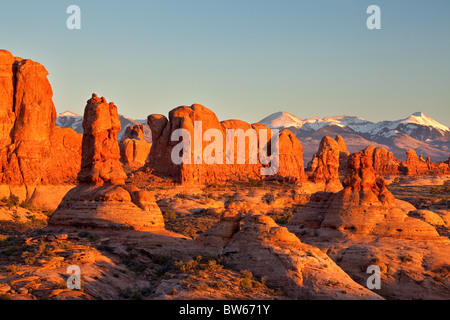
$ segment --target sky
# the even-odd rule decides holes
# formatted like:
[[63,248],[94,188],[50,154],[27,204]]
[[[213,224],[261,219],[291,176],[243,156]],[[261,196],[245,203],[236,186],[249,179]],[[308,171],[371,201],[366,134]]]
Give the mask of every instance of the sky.
[[[318,116],[352,115],[373,121],[402,119],[419,110],[450,127],[450,1],[446,0],[165,0],[94,1],[32,0],[0,1],[0,47],[18,56],[39,62],[47,68],[54,95],[53,99],[58,112],[70,110],[81,115],[87,102],[93,92],[116,104],[120,113],[135,119],[144,119],[150,114],[157,113],[167,115],[170,110],[181,105],[201,104],[213,110],[220,120],[240,119],[253,123],[277,111],[289,112],[303,119]],[[366,25],[368,6],[374,4],[381,8],[381,30],[369,30]],[[69,5],[78,5],[81,10],[81,30],[69,30],[65,24],[69,16],[66,12]]]

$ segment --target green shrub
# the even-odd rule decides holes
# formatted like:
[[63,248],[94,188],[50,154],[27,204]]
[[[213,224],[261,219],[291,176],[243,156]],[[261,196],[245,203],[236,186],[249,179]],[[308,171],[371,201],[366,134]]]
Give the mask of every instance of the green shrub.
[[10,209],[13,207],[18,206],[20,202],[20,201],[19,197],[18,197],[13,194],[11,194],[8,198],[4,197],[1,200],[4,204],[5,205]]

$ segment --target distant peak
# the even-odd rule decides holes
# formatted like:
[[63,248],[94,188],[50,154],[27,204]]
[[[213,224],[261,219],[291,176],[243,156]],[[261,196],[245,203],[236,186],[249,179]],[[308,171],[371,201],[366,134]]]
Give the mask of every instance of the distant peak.
[[420,112],[415,112],[417,113],[413,113],[412,116],[419,117],[425,117],[426,115],[424,113]]
[[68,116],[81,117],[81,115],[79,115],[68,110],[62,113],[58,114],[58,116]]

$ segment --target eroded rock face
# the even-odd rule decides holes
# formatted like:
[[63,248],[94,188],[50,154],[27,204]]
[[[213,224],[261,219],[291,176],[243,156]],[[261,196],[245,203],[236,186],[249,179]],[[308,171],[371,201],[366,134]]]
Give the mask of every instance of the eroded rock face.
[[136,125],[127,127],[125,133],[120,142],[120,146],[121,160],[123,164],[134,169],[140,168],[144,166],[148,158],[151,148],[151,144],[146,141],[144,135],[144,125]]
[[48,73],[44,66],[31,60],[15,57],[8,51],[0,50],[0,183],[11,185],[34,185],[73,182],[80,165],[80,149],[78,137],[75,132],[55,130],[56,111],[52,99],[53,92],[47,77]]
[[[405,211],[396,205],[396,200],[390,191],[386,188],[384,180],[377,175],[373,167],[373,160],[372,153],[360,152],[349,156],[347,175],[343,183],[344,189],[336,194],[323,194],[322,198],[307,205],[291,219],[291,225],[303,225],[314,228],[318,226],[325,229],[336,230],[343,234],[352,233],[367,234],[386,237],[414,238],[430,239],[439,237],[436,229],[421,220],[408,217]],[[311,214],[311,208],[317,212],[316,216]],[[318,203],[322,209],[317,208]]]
[[155,199],[151,193],[128,186],[108,185],[103,186],[87,185],[81,185],[68,192],[51,218],[49,222],[50,226],[82,228],[90,228],[145,231],[150,231],[164,228],[164,220],[161,212],[156,203]]
[[216,224],[198,237],[195,241],[196,244],[214,248],[222,250],[229,242],[232,237],[240,228],[240,223],[242,216],[240,212],[234,209],[230,209],[223,212],[220,218],[220,222]]
[[315,154],[311,164],[311,172],[310,179],[315,182],[324,181],[328,182],[333,181],[339,181],[339,167],[340,147],[338,143],[333,139],[327,136],[325,136],[320,143],[318,152]]
[[[153,141],[149,159],[149,166],[156,173],[173,179],[184,184],[199,184],[221,182],[229,180],[238,181],[246,181],[250,178],[257,179],[262,179],[261,168],[268,165],[261,164],[258,152],[261,143],[265,144],[269,155],[271,154],[271,144],[266,145],[273,133],[269,128],[261,124],[251,124],[238,120],[229,120],[220,122],[214,113],[206,107],[196,104],[195,105],[178,107],[169,113],[169,119],[161,115],[149,115],[148,124],[151,128]],[[279,168],[276,174],[271,174],[271,178],[280,179],[284,178],[291,181],[303,181],[307,178],[304,173],[301,144],[293,134],[287,131],[279,133]],[[175,146],[179,145],[181,140],[171,141],[172,134],[178,129],[185,129],[190,133],[191,141],[191,147],[186,156],[192,162],[177,164],[172,161],[171,154]],[[234,143],[229,141],[227,150],[227,135],[228,131],[234,131],[238,136],[240,131],[245,142],[245,150],[238,150],[238,137],[234,136]],[[214,136],[204,140],[205,132],[213,128],[220,138],[216,141]],[[194,130],[195,122],[201,123],[201,128],[197,137]],[[210,163],[206,162],[204,154],[217,158]],[[244,134],[256,131],[256,135]],[[266,133],[265,138],[261,133]],[[250,148],[251,144],[255,148]]]
[[369,146],[363,151],[367,156],[372,157],[372,161],[375,172],[379,175],[395,175],[399,174],[399,169],[400,161],[394,157],[393,153],[384,148],[377,148],[373,146]]
[[92,183],[101,185],[105,183],[118,184],[124,184],[126,177],[120,161],[120,151],[117,139],[117,135],[121,128],[116,106],[112,102],[108,104],[104,97],[100,98],[95,93],[87,103],[84,114],[83,123],[83,130],[82,153],[81,170],[78,175],[79,182]]
[[348,157],[350,154],[347,149],[347,147],[345,141],[342,136],[338,135],[335,138],[335,139],[339,146],[340,155],[339,158],[339,173],[341,174],[345,174],[346,172],[346,166],[348,159]]
[[410,149],[406,152],[407,156],[407,160],[401,162],[399,170],[403,173],[410,176],[421,175],[439,175],[450,174],[450,165],[446,162],[433,163],[429,157],[425,160],[422,155],[418,156],[416,152],[412,149]]
[[68,192],[49,221],[50,226],[85,228],[118,229],[125,229],[143,231],[155,230],[164,228],[164,219],[152,193],[124,183],[126,176],[121,165],[119,146],[117,139],[117,134],[120,129],[120,123],[116,106],[112,103],[107,103],[106,98],[99,98],[94,93],[85,108],[83,124],[82,164],[78,178],[81,184]]
[[269,286],[280,289],[291,298],[296,299],[381,299],[378,295],[357,284],[344,272],[324,253],[319,249],[303,243],[292,233],[285,228],[277,225],[269,216],[256,212],[250,212],[243,219],[242,229],[235,233],[223,251],[224,260],[242,270],[249,270],[258,277],[264,277]]

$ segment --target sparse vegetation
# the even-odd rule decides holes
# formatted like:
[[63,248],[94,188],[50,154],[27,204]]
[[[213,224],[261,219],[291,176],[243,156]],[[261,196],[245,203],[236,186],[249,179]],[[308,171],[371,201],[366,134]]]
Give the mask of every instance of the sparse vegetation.
[[10,194],[10,195],[8,198],[4,197],[0,200],[4,203],[5,207],[6,206],[11,209],[11,208],[19,205],[20,204],[20,200],[19,197],[13,194]]
[[249,187],[253,187],[264,188],[265,186],[265,182],[264,180],[260,180],[256,179],[248,178],[248,185]]
[[172,209],[169,209],[163,212],[164,221],[167,222],[171,219],[176,219],[177,217],[177,216],[176,212]]
[[268,204],[268,205],[272,204],[275,200],[275,196],[271,193],[267,193],[263,196],[262,200]]

